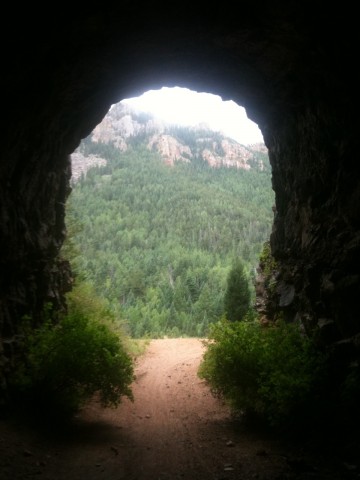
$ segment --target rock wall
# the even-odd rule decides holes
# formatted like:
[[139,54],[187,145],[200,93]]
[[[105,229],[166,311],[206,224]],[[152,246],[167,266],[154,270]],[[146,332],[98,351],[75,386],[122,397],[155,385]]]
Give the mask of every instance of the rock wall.
[[335,363],[342,364],[345,371],[350,365],[358,367],[360,342],[357,300],[360,294],[359,269],[360,262],[359,205],[360,186],[357,180],[356,167],[351,159],[357,147],[350,133],[356,119],[347,113],[348,122],[345,128],[344,116],[326,111],[307,112],[299,117],[296,127],[288,137],[293,139],[285,144],[279,140],[274,142],[271,152],[273,171],[273,184],[276,195],[276,207],[273,230],[271,237],[271,249],[280,266],[277,290],[278,305],[288,319],[301,321],[308,332],[314,332],[317,336],[320,347],[330,347]]
[[1,84],[3,95],[2,114],[5,124],[2,129],[0,176],[0,372],[1,398],[5,396],[6,378],[14,361],[21,317],[28,313],[37,321],[44,303],[52,299],[57,307],[63,305],[63,294],[69,286],[70,272],[58,255],[64,236],[64,208],[69,188],[69,155],[103,118],[112,104],[150,89],[176,85],[217,94],[243,105],[262,130],[272,166],[276,205],[271,245],[279,266],[279,308],[287,312],[288,318],[297,318],[310,330],[319,329],[321,342],[347,346],[346,359],[357,363],[360,326],[357,304],[360,286],[359,265],[359,185],[357,172],[358,78],[354,63],[357,53],[355,15],[344,4],[341,11],[329,3],[274,1],[262,5],[243,2],[234,13],[232,3],[202,7],[182,1],[170,11],[166,3],[156,2],[140,8],[137,4],[122,2],[118,7],[98,6],[79,12],[37,10],[35,5],[12,11],[10,6],[6,19],[12,30],[3,29],[1,33],[4,48]]

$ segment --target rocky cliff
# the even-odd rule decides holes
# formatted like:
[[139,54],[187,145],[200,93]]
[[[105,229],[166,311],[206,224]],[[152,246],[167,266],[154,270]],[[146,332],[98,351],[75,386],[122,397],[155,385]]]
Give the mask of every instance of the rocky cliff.
[[[157,151],[168,165],[172,165],[178,161],[188,162],[195,158],[199,158],[215,168],[222,166],[244,169],[248,170],[253,167],[263,170],[264,166],[260,153],[267,154],[267,149],[263,143],[245,146],[240,144],[234,140],[226,137],[219,132],[214,132],[204,124],[191,127],[184,127],[168,124],[146,112],[145,113],[121,102],[112,106],[105,118],[97,125],[88,138],[95,143],[111,144],[121,151],[126,151],[131,143],[135,138],[142,139],[145,143],[148,149]],[[77,179],[87,169],[96,164],[101,165],[106,160],[93,156],[84,156],[80,153],[81,147],[72,156],[73,181]]]

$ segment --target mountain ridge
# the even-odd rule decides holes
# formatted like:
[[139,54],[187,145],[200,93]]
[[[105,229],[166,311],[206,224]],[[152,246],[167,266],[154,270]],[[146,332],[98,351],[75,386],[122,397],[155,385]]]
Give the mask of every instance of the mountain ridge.
[[177,162],[190,162],[196,160],[202,161],[214,168],[224,167],[248,170],[255,168],[261,170],[266,168],[263,155],[267,155],[267,147],[262,143],[247,145],[243,145],[217,131],[212,130],[204,123],[193,126],[181,126],[168,123],[147,112],[143,111],[121,102],[112,106],[108,113],[92,132],[81,144],[72,155],[72,176],[73,182],[77,181],[90,167],[106,165],[106,159],[99,155],[87,152],[84,146],[87,142],[96,145],[112,145],[121,152],[125,152],[135,143],[144,142],[147,149],[157,152],[168,166],[172,166]]

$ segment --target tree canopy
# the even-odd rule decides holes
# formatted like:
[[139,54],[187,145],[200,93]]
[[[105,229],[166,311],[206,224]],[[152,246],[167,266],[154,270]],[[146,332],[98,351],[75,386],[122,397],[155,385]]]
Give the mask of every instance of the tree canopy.
[[233,168],[210,168],[200,157],[189,163],[177,163],[173,166],[166,165],[157,153],[149,151],[140,139],[135,138],[127,152],[122,153],[111,144],[95,144],[87,140],[82,147],[86,152],[99,154],[108,160],[107,166],[92,168],[74,187],[68,202],[68,222],[77,226],[72,237],[72,251],[77,252],[73,265],[109,303],[116,314],[126,325],[129,334],[134,337],[151,336],[205,336],[209,325],[223,315],[227,278],[234,258],[241,258],[249,280],[253,279],[262,245],[269,235],[272,221],[273,192],[271,188],[271,172],[267,155],[261,154],[266,168],[262,170],[253,168],[247,171]]

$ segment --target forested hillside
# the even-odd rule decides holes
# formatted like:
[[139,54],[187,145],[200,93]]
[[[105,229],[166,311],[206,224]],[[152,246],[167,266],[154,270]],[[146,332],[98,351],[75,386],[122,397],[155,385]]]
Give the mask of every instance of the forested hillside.
[[166,165],[158,153],[149,151],[139,138],[123,153],[111,144],[94,143],[88,140],[81,146],[82,152],[98,154],[107,160],[107,165],[93,168],[74,185],[68,204],[67,224],[73,248],[73,267],[95,286],[96,291],[109,301],[109,307],[114,310],[133,336],[205,336],[209,323],[218,320],[224,312],[224,299],[227,275],[236,257],[245,263],[249,277],[253,279],[262,245],[269,236],[273,217],[272,206],[274,202],[269,162],[266,154],[260,153],[262,168],[253,167],[248,170],[222,167],[213,169],[199,157],[188,163],[177,162],[172,166]]

